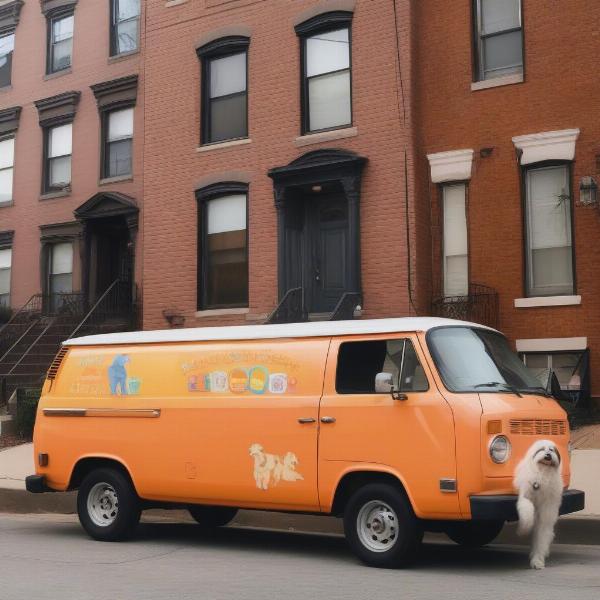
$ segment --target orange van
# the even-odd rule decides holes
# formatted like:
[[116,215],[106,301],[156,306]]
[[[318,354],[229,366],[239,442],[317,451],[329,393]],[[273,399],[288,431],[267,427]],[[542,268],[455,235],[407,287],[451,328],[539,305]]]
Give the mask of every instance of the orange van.
[[556,442],[563,458],[564,495],[561,514],[583,509],[584,492],[569,489],[569,429],[565,412],[517,357],[501,333],[477,324],[438,318],[387,319],[151,331],[92,336],[66,341],[51,367],[43,388],[34,435],[36,474],[26,478],[29,492],[78,490],[78,515],[87,533],[98,540],[120,540],[132,534],[144,507],[185,506],[204,527],[225,526],[241,508],[343,516],[347,539],[359,558],[373,566],[395,566],[409,561],[426,530],[445,531],[457,544],[482,545],[494,540],[506,521],[517,520],[512,479],[516,464],[533,442],[544,437]]

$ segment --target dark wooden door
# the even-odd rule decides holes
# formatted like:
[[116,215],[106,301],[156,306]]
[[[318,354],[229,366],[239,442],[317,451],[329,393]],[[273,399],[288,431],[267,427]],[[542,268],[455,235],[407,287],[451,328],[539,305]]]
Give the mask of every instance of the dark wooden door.
[[307,279],[310,284],[310,295],[311,301],[310,312],[331,312],[344,292],[348,291],[349,278],[348,269],[348,225],[347,202],[343,194],[318,197],[308,203],[310,216],[307,220],[310,251],[306,254],[310,261],[306,266]]

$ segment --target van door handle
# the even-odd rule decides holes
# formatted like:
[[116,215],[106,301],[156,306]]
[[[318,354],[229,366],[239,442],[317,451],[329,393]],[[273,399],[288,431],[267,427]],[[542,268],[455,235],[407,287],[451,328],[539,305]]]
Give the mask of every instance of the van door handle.
[[336,421],[335,417],[325,416],[320,419],[322,423],[327,424],[335,423]]
[[317,419],[308,417],[309,418],[298,418],[298,423],[302,424],[306,424],[315,423]]

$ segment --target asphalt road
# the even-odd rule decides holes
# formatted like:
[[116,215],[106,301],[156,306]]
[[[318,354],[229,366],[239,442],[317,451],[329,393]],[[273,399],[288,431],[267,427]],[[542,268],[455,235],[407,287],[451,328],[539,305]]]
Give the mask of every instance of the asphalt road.
[[208,536],[201,534],[194,524],[161,520],[142,524],[134,541],[116,544],[95,542],[86,537],[73,516],[0,514],[0,600],[155,600],[226,600],[361,599],[388,599],[500,600],[507,598],[533,600],[598,599],[600,595],[600,546],[557,544],[545,571],[528,570],[527,547],[507,544],[496,545],[477,551],[468,551],[446,542],[442,536],[428,536],[415,566],[405,570],[380,570],[364,567],[355,560],[340,536],[271,531],[237,527],[222,529]]

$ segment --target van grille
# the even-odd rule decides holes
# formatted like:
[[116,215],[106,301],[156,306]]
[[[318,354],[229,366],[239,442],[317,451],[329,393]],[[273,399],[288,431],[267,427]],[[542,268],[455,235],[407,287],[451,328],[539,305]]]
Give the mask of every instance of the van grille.
[[510,422],[510,430],[512,434],[521,435],[565,435],[567,430],[567,423],[563,420],[557,420],[525,419],[512,419]]
[[68,347],[64,346],[63,345],[53,360],[49,368],[47,375],[47,379],[54,380],[60,367],[61,363],[68,351]]

